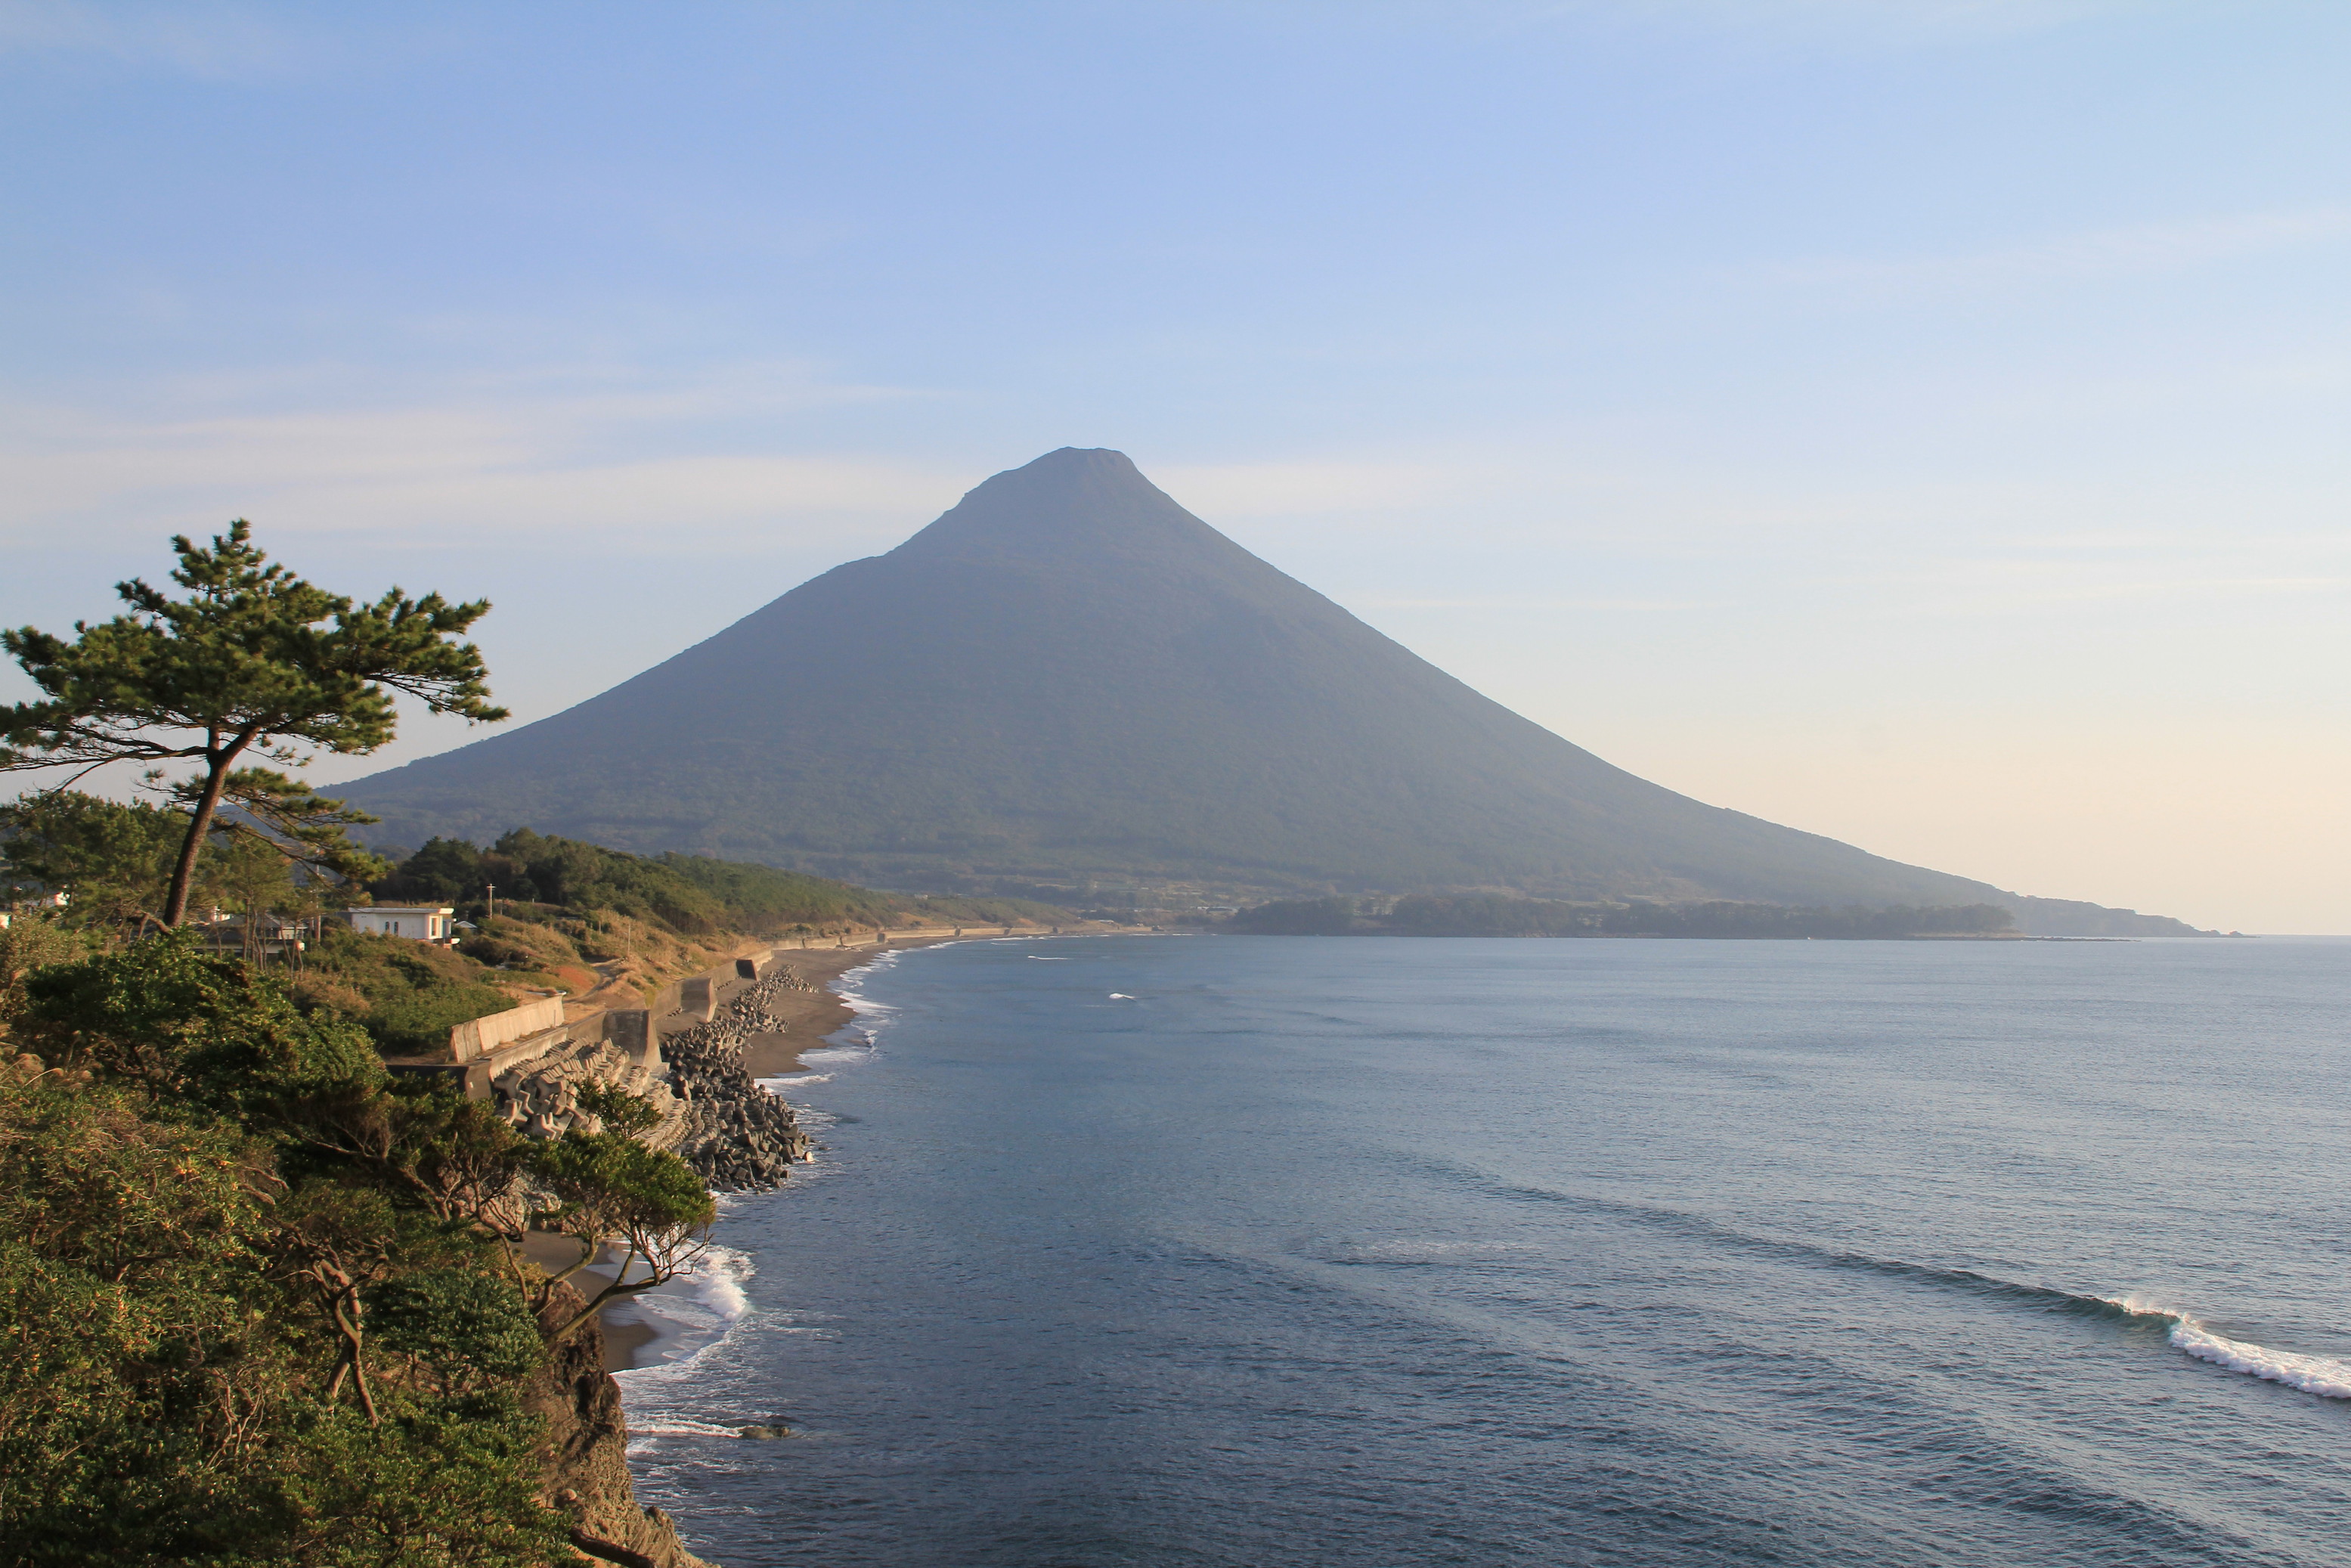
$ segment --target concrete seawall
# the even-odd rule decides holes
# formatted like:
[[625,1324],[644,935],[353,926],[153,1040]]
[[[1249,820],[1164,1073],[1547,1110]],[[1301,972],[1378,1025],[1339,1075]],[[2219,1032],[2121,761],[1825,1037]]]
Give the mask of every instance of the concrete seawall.
[[548,997],[456,1026],[451,1032],[452,1061],[461,1063],[473,1062],[507,1043],[560,1026],[564,1021],[564,1004],[561,997]]

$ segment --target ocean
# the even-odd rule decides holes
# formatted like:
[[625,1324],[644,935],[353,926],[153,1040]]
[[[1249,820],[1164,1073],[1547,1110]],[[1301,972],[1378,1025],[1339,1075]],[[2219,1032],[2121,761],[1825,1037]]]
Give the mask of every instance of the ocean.
[[[1069,1568],[1400,1564],[2339,1564],[2351,1561],[2351,942],[2309,939],[2015,944],[1167,937],[976,942],[893,956],[854,975],[862,1030],[781,1089],[815,1126],[823,1153],[783,1191],[729,1201],[677,1361],[622,1375],[642,1497],[676,1513],[690,1542],[727,1567]],[[795,1435],[764,1443],[726,1434],[780,1416]]]

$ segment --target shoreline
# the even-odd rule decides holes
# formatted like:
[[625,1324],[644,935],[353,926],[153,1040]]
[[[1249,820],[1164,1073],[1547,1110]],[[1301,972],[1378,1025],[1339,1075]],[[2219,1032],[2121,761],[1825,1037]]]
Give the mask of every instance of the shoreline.
[[[601,1333],[603,1371],[625,1370],[635,1365],[635,1354],[660,1336],[657,1328],[642,1321],[611,1319],[600,1311],[596,1323]],[[525,1259],[550,1271],[559,1270],[578,1256],[578,1245],[570,1238],[534,1230],[525,1234],[521,1248]],[[616,1271],[601,1260],[582,1270],[582,1279],[590,1277],[609,1281]]]
[[[1006,934],[995,929],[893,933],[886,944],[869,940],[855,946],[793,947],[778,944],[771,948],[785,967],[816,988],[782,992],[765,1004],[784,1028],[747,1039],[742,1051],[744,1068],[755,1082],[810,1071],[801,1060],[803,1052],[828,1048],[833,1035],[855,1021],[856,1011],[836,988],[845,976],[891,953],[957,942],[1053,939],[1054,932],[1017,928]],[[617,1319],[598,1315],[604,1336],[603,1369],[611,1374],[670,1364],[658,1350],[687,1331],[684,1323],[670,1328],[652,1297],[629,1298]],[[1060,933],[1061,936],[1149,935],[1150,927],[1096,927]]]
[[844,976],[888,953],[963,940],[984,939],[945,933],[893,937],[889,943],[844,947],[775,948],[783,967],[819,988],[789,992],[768,1004],[769,1010],[784,1021],[782,1030],[754,1036],[744,1044],[744,1068],[755,1081],[806,1071],[800,1059],[802,1052],[825,1048],[834,1033],[854,1021],[856,1012],[833,988]]
[[[763,1082],[815,1071],[802,1061],[804,1052],[834,1048],[833,1035],[855,1022],[857,1012],[836,988],[845,977],[891,953],[960,942],[1052,939],[1082,936],[1167,935],[1150,926],[1114,926],[1054,933],[1034,929],[908,932],[880,944],[869,938],[850,946],[771,947],[785,967],[817,988],[785,992],[768,1002],[768,1010],[783,1021],[783,1029],[748,1038],[742,1050],[745,1069],[755,1081]],[[639,1297],[619,1303],[621,1317],[598,1316],[603,1335],[605,1372],[618,1373],[669,1364],[658,1348],[689,1332],[685,1324],[670,1324],[653,1299]],[[1780,940],[1907,941],[2120,942],[2133,938],[2032,937],[2016,934],[1950,935],[1904,937],[1776,938]],[[1603,940],[1771,940],[1775,938],[1678,938],[1627,936]]]
[[768,1004],[770,1012],[784,1022],[783,1030],[750,1037],[743,1048],[744,1067],[755,1081],[808,1071],[800,1060],[802,1052],[827,1048],[833,1034],[855,1020],[855,1011],[832,988],[843,976],[888,954],[953,943],[1155,934],[1151,927],[1095,925],[1057,932],[1030,928],[977,928],[961,932],[933,930],[893,933],[886,944],[865,941],[854,946],[796,948],[778,944],[772,948],[784,967],[817,988],[814,991],[789,991]]

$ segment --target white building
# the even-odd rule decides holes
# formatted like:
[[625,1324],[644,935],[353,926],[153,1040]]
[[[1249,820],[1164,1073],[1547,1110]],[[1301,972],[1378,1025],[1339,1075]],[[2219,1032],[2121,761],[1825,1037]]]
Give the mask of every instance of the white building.
[[352,928],[359,931],[427,941],[444,941],[451,938],[455,907],[376,905],[350,908],[346,913]]

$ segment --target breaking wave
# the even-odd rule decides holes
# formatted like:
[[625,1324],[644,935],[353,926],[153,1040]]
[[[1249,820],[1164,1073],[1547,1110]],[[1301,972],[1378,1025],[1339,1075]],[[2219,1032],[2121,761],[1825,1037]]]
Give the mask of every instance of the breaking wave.
[[2189,1355],[2250,1376],[2276,1383],[2324,1398],[2351,1399],[2351,1364],[2334,1358],[2282,1351],[2221,1335],[2189,1313],[2163,1307],[2140,1295],[2103,1299],[2130,1315],[2169,1322],[2168,1343]]
[[630,1425],[631,1439],[667,1436],[695,1436],[737,1437],[740,1427],[684,1418],[668,1418],[647,1420],[632,1420]]
[[727,1248],[714,1246],[696,1263],[692,1273],[696,1284],[695,1295],[699,1302],[724,1325],[730,1325],[747,1310],[749,1303],[742,1284],[756,1271],[748,1255]]
[[2235,1372],[2325,1398],[2351,1400],[2351,1361],[2281,1350],[2222,1335],[2189,1313],[2162,1304],[2141,1292],[2109,1298],[2022,1283],[1963,1269],[1928,1266],[1746,1232],[1703,1215],[1499,1179],[1473,1168],[1425,1158],[1419,1162],[1516,1199],[1556,1203],[1669,1228],[1718,1244],[1781,1257],[1816,1267],[1860,1270],[1958,1290],[2058,1313],[2168,1323],[2169,1343],[2188,1355]]
[[748,1255],[726,1247],[713,1246],[674,1282],[633,1299],[632,1305],[656,1333],[646,1359],[638,1365],[614,1374],[624,1386],[682,1370],[726,1337],[751,1305],[743,1285],[756,1271]]

